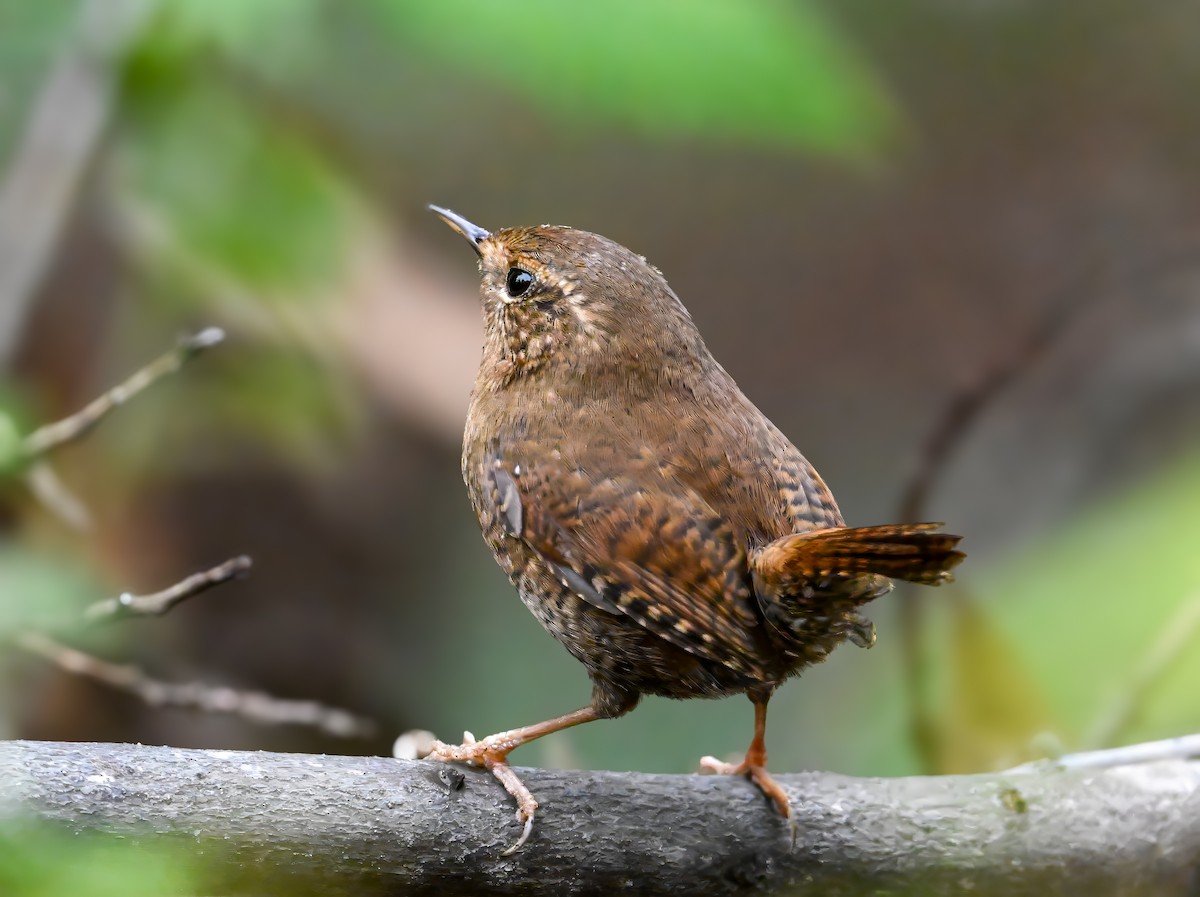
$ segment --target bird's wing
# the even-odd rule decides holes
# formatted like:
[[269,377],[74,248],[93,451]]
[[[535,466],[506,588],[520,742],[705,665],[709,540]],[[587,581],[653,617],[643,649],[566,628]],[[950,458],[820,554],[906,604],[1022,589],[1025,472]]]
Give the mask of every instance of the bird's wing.
[[630,617],[647,630],[694,654],[747,673],[752,672],[762,627],[753,604],[745,551],[734,535],[732,526],[690,489],[675,482],[670,490],[646,486],[631,479],[572,469],[558,461],[528,463],[493,454],[483,472],[488,486],[485,499],[510,535],[524,540],[570,589],[601,610]]

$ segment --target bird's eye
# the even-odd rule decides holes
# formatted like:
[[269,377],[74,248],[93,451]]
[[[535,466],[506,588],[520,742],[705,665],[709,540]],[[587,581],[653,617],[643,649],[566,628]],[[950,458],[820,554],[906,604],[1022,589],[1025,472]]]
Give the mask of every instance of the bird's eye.
[[507,272],[506,288],[510,297],[518,298],[528,294],[534,283],[534,276],[526,270],[518,267],[513,267]]

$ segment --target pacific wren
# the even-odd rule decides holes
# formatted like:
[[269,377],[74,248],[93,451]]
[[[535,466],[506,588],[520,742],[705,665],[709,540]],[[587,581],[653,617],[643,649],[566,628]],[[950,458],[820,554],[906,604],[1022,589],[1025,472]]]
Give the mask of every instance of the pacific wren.
[[747,775],[788,818],[789,798],[766,770],[765,723],[767,702],[780,683],[823,658],[844,639],[869,648],[876,633],[859,608],[892,589],[892,577],[933,586],[947,581],[964,555],[955,549],[960,537],[936,532],[941,525],[927,523],[848,528],[829,489],[806,459],[752,403],[712,357],[683,305],[658,270],[632,251],[599,235],[560,226],[510,228],[491,233],[450,211],[431,206],[479,254],[485,338],[465,429],[461,471],[486,541],[531,613],[586,667],[593,686],[589,706],[554,719],[455,746],[436,742],[430,757],[488,767],[516,800],[524,828],[514,850],[527,839],[538,803],[507,764],[508,753],[528,741],[577,724],[626,714],[644,693],[683,699],[745,693],[755,705],[754,734],[742,764],[701,761],[710,770]]

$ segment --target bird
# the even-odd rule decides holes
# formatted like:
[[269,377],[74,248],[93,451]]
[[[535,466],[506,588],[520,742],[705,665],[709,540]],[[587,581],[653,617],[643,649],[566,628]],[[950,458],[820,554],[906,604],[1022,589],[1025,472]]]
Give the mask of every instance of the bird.
[[[750,401],[709,351],[685,307],[656,267],[614,240],[578,229],[549,225],[486,230],[447,208],[428,207],[468,242],[478,256],[484,340],[464,430],[461,472],[485,541],[531,613],[585,668],[593,686],[588,705],[562,716],[454,745],[434,740],[427,758],[489,769],[516,802],[521,832],[510,853],[528,840],[539,803],[507,761],[515,748],[567,727],[625,715],[647,694],[682,699],[746,694],[754,707],[753,736],[740,764],[702,757],[703,770],[748,777],[792,825],[789,796],[767,771],[765,736],[768,701],[779,686],[846,640],[870,648],[876,632],[861,608],[890,590],[895,579],[934,586],[953,580],[951,571],[965,556],[938,522],[848,527],[826,482],[786,436]],[[797,391],[806,374],[797,366]]]

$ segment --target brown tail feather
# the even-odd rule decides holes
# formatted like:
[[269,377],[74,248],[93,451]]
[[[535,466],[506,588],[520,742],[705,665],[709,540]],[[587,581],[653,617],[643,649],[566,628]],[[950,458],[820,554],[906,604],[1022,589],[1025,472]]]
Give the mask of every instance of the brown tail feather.
[[843,527],[811,531],[782,538],[766,546],[757,553],[753,560],[756,581],[768,586],[776,594],[791,593],[797,588],[825,580],[857,573],[870,573],[927,585],[939,585],[953,580],[950,570],[964,559],[965,554],[955,548],[961,537],[938,532],[941,523],[918,523],[851,528]]

